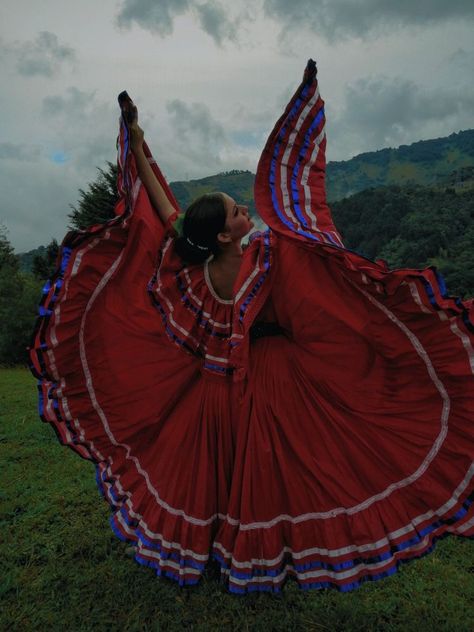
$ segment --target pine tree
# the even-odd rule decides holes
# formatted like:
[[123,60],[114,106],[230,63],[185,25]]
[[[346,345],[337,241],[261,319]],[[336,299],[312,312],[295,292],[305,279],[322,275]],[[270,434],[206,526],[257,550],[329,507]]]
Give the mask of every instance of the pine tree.
[[50,278],[55,271],[59,249],[59,245],[56,239],[53,239],[48,245],[44,254],[36,254],[33,260],[32,270],[33,274],[37,279],[46,280]]
[[107,161],[107,169],[98,168],[99,174],[96,180],[89,185],[87,191],[79,189],[80,198],[77,207],[71,204],[72,212],[67,216],[71,219],[70,226],[74,229],[83,229],[89,226],[103,223],[114,217],[114,209],[118,198],[116,182],[117,182],[117,166]]
[[0,225],[0,321],[2,325],[0,329],[0,365],[11,365],[27,362],[27,347],[29,343],[40,294],[40,284],[31,275],[20,272],[19,257],[15,255],[13,249],[7,237],[6,229]]
[[6,266],[12,270],[19,270],[19,257],[15,255],[14,250],[9,241],[7,235],[7,230],[5,226],[0,224],[0,271]]

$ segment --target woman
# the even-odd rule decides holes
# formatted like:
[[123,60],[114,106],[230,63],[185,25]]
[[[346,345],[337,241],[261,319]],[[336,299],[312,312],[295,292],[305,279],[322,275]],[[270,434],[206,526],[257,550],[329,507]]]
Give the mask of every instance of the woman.
[[126,121],[133,107],[125,101],[119,139],[119,201],[115,220],[68,234],[62,244],[59,267],[52,281],[47,283],[31,350],[32,370],[39,379],[40,417],[52,424],[62,442],[96,465],[98,486],[112,507],[111,526],[119,537],[136,545],[135,559],[183,585],[196,584],[204,570],[217,529],[226,512],[233,465],[234,443],[233,425],[238,399],[229,359],[232,346],[240,337],[232,334],[233,299],[230,293],[242,259],[241,239],[253,227],[247,209],[222,192],[204,196],[190,206],[183,221],[183,235],[178,238],[172,226],[177,217],[177,204],[149,151],[136,119],[130,126]]
[[64,441],[97,463],[99,480],[114,510],[112,525],[119,535],[137,544],[137,559],[184,583],[196,583],[208,558],[210,545],[231,591],[278,590],[290,573],[304,589],[334,586],[344,591],[394,572],[400,562],[428,552],[437,538],[450,533],[472,536],[474,524],[471,502],[473,465],[473,328],[471,304],[447,296],[436,270],[388,270],[384,262],[373,262],[345,248],[332,222],[324,191],[325,150],[324,111],[317,84],[315,64],[310,60],[303,81],[270,136],[257,169],[255,190],[258,212],[271,229],[255,237],[243,255],[239,240],[252,228],[246,210],[224,193],[205,197],[189,208],[183,219],[176,219],[176,204],[144,141],[135,116],[126,124],[132,105],[124,100],[119,159],[121,199],[114,222],[65,238],[63,265],[54,285],[46,287],[47,297],[32,357],[42,381],[43,417],[55,425]]

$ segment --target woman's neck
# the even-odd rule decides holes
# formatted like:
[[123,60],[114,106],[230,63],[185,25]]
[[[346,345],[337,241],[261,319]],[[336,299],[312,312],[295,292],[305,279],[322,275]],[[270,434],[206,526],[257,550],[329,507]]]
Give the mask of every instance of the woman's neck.
[[218,258],[217,257],[216,262],[220,262],[220,264],[224,266],[228,264],[234,264],[241,259],[243,252],[242,247],[240,241],[230,242],[226,247],[222,248]]

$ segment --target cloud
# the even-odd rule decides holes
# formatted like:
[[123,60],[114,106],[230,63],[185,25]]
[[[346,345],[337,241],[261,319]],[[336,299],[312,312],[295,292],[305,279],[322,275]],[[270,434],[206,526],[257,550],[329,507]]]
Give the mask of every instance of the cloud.
[[76,60],[76,55],[74,49],[64,44],[60,44],[58,38],[55,34],[48,31],[41,31],[34,41],[14,42],[9,44],[2,43],[1,49],[4,55],[8,58],[13,59],[17,72],[25,77],[38,76],[53,77],[59,73],[61,66],[64,62],[72,63]]
[[35,162],[39,159],[41,152],[41,148],[39,145],[17,144],[6,142],[2,142],[0,145],[0,160],[12,160],[20,162]]
[[214,0],[208,0],[204,2],[195,2],[195,0],[162,0],[158,3],[154,0],[124,0],[120,11],[117,16],[117,23],[120,28],[131,28],[134,22],[144,29],[162,37],[170,36],[173,32],[175,19],[186,14],[192,15],[197,21],[201,29],[214,40],[217,46],[222,47],[225,42],[238,43],[238,34],[242,25],[255,19],[252,13],[252,7],[247,0],[242,0],[232,5],[232,18],[230,14],[228,4],[221,4]]
[[42,107],[32,114],[41,124],[41,144],[35,144],[4,142],[0,143],[0,219],[9,229],[12,243],[19,252],[50,242],[52,237],[61,239],[66,231],[68,222],[69,205],[77,202],[80,188],[86,189],[88,184],[97,178],[97,167],[106,168],[107,161],[115,161],[116,153],[115,141],[118,129],[118,108],[100,101],[93,92],[83,91],[74,86],[54,95],[48,95],[43,99]]
[[93,107],[94,92],[87,93],[73,86],[66,89],[66,96],[60,95],[54,95],[45,97],[42,102],[42,111],[45,117],[76,117],[84,118]]
[[360,79],[346,87],[344,108],[333,124],[329,124],[331,143],[338,146],[336,153],[344,152],[346,157],[365,151],[414,142],[420,138],[446,135],[453,129],[467,129],[472,123],[471,113],[474,106],[474,89],[449,90],[445,89],[428,90],[413,82],[404,79],[381,76]]
[[232,21],[227,18],[226,11],[221,7],[215,3],[211,2],[207,2],[204,4],[195,6],[201,27],[207,34],[211,36],[217,45],[221,47],[225,40],[229,40],[235,42],[237,41],[237,21]]
[[[118,110],[110,105],[98,101],[94,92],[85,92],[72,85],[59,95],[49,95],[42,100],[42,112],[45,123],[49,128],[49,132],[53,141],[53,147],[51,154],[52,160],[58,164],[71,163],[76,170],[78,174],[93,175],[93,169],[97,166],[103,167],[108,160],[113,160],[115,155],[115,141],[117,130]],[[59,156],[64,156],[65,160],[58,160]]]
[[[239,142],[234,136],[239,130],[215,118],[209,107],[201,102],[188,103],[181,99],[175,99],[166,102],[166,110],[158,120],[156,116],[150,118],[142,117],[142,123],[145,130],[145,138],[168,181],[185,180],[200,178],[235,169],[255,169],[258,156],[255,147]],[[154,143],[158,137],[159,144]]]
[[356,3],[352,0],[295,0],[291,2],[284,0],[264,0],[264,12],[266,17],[274,19],[281,23],[285,33],[302,27],[310,30],[330,40],[340,37],[362,37],[379,34],[395,27],[420,26],[445,22],[447,20],[474,20],[474,3],[470,0],[453,0],[449,2],[438,0],[400,0],[396,3],[392,0],[360,0]]
[[120,27],[130,28],[134,21],[144,29],[160,35],[165,36],[172,34],[174,18],[184,14],[190,9],[190,0],[160,0],[160,3],[155,0],[124,0],[122,7],[117,17],[117,22]]
[[68,204],[78,199],[78,188],[84,184],[72,170],[64,171],[64,167],[55,165],[44,156],[38,160],[28,164],[28,171],[25,173],[25,165],[19,161],[4,161],[0,170],[0,222],[8,227],[9,237],[17,252],[23,252],[50,242],[52,238],[61,239],[66,232],[68,220],[67,215],[70,210]]
[[214,119],[208,107],[202,103],[196,103],[188,104],[178,98],[168,102],[166,107],[171,119],[176,150],[181,154],[187,163],[195,163],[201,167],[206,164],[210,174],[214,170],[219,170],[222,166],[221,152],[229,141],[222,125]]
[[447,64],[451,66],[450,71],[451,77],[453,70],[460,76],[461,80],[464,80],[466,75],[466,71],[470,73],[474,73],[474,50],[466,50],[462,48],[458,48],[447,60]]

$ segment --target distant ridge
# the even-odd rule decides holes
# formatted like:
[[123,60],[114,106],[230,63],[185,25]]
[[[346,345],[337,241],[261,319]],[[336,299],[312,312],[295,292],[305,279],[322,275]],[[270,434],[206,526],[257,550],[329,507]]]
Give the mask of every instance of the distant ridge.
[[203,178],[187,181],[181,181],[171,182],[170,186],[181,208],[185,210],[191,201],[201,195],[214,191],[224,191],[238,201],[239,203],[248,205],[252,214],[256,213],[253,198],[253,187],[255,176],[251,171],[241,170],[232,170]]
[[[402,145],[397,148],[386,148],[376,151],[363,153],[345,161],[330,161],[327,166],[327,180],[328,200],[333,202],[370,188],[395,185],[416,185],[429,186],[436,185],[447,180],[453,172],[461,173],[467,167],[474,166],[474,128],[444,137],[430,140],[418,141],[410,145]],[[253,200],[253,186],[255,175],[249,171],[233,170],[204,178],[188,181],[180,181],[169,183],[181,207],[185,208],[195,197],[210,191],[223,190],[243,203],[248,204],[251,211],[255,211]]]
[[474,165],[474,128],[452,134],[446,137],[416,142],[410,145],[402,145],[395,149],[387,148],[372,152],[362,153],[346,161],[329,162],[327,166],[327,181],[328,197],[330,201],[338,200],[369,188],[394,185],[419,185],[428,186],[435,185],[446,179],[453,172]]
[[[397,148],[388,148],[360,154],[347,161],[330,161],[327,166],[328,201],[335,202],[365,190],[388,186],[423,186],[464,190],[474,190],[474,128],[440,138],[416,142],[410,145],[403,145]],[[248,205],[252,214],[255,214],[253,195],[254,174],[249,171],[236,169],[199,179],[171,182],[170,185],[181,208],[186,208],[193,199],[204,193],[212,191],[224,191],[240,202]],[[44,245],[20,255],[22,268],[30,271],[34,255],[44,255]],[[111,204],[110,213],[114,210]]]

